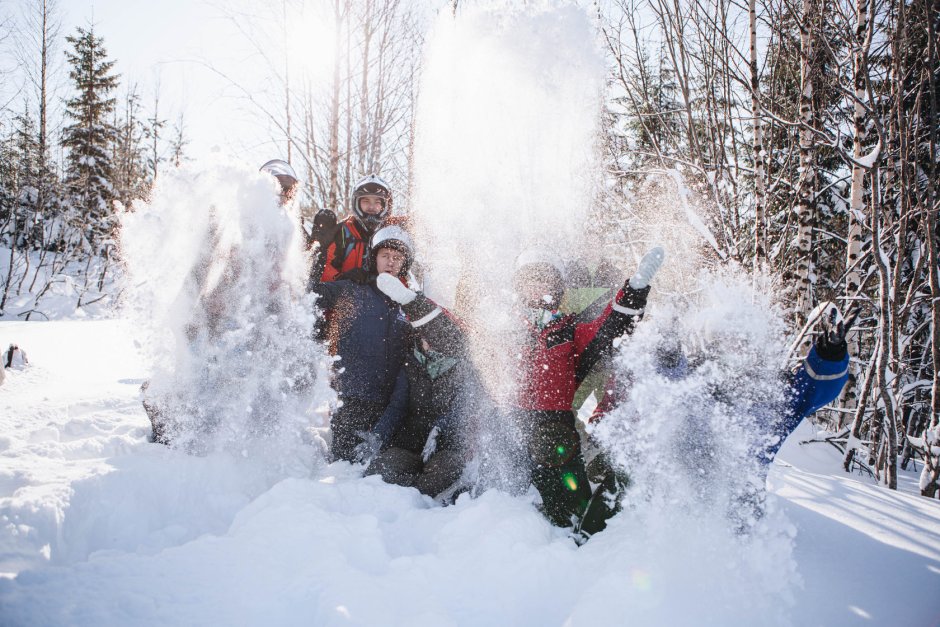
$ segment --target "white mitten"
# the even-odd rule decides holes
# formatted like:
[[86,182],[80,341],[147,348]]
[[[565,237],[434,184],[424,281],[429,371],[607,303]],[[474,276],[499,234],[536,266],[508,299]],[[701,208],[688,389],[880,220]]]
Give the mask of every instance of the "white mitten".
[[416,292],[405,286],[399,279],[388,273],[382,273],[378,275],[376,282],[378,288],[386,295],[394,301],[402,305],[410,304],[416,298]]
[[636,272],[629,280],[630,287],[637,290],[643,289],[649,285],[653,277],[662,265],[665,255],[664,248],[657,246],[648,251],[641,260]]
[[439,426],[434,426],[429,434],[428,438],[423,448],[422,455],[422,460],[426,464],[437,449],[437,440],[441,430]]

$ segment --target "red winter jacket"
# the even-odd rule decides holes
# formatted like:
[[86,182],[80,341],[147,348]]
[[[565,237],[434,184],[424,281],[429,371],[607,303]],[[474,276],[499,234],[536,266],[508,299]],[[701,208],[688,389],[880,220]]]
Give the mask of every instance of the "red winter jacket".
[[564,316],[540,330],[526,320],[528,331],[524,345],[519,349],[521,366],[518,394],[515,405],[524,410],[571,411],[575,392],[597,361],[612,350],[612,343],[614,339],[632,331],[638,316],[620,312],[609,303],[602,314],[593,320],[583,321],[572,315]]

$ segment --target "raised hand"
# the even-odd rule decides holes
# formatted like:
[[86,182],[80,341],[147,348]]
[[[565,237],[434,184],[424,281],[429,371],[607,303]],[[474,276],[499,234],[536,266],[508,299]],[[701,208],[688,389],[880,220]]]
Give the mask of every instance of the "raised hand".
[[662,247],[656,246],[648,251],[641,260],[636,272],[628,281],[629,286],[634,289],[640,290],[650,285],[652,279],[663,263],[665,256],[665,252]]
[[842,359],[847,349],[846,342],[846,336],[854,324],[859,314],[858,309],[849,310],[849,315],[847,319],[843,317],[837,306],[831,305],[823,315],[820,321],[820,330],[816,342],[817,351],[822,357],[832,360]]
[[641,260],[635,274],[627,280],[616,304],[621,312],[630,315],[641,315],[646,304],[647,297],[650,291],[650,282],[663,263],[665,253],[662,247],[656,246],[648,251]]
[[377,287],[387,296],[394,301],[402,305],[406,305],[412,302],[416,298],[417,293],[407,287],[397,278],[387,273],[383,273],[378,275],[376,282]]

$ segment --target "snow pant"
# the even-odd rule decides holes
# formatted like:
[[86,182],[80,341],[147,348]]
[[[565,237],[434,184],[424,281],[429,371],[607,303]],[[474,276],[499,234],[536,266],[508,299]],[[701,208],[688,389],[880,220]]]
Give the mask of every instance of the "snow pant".
[[588,537],[606,528],[607,520],[620,511],[623,492],[630,485],[630,478],[625,472],[616,470],[610,465],[605,454],[600,452],[588,465],[587,470],[590,480],[597,484],[584,514],[575,530]]
[[352,398],[343,398],[343,404],[333,415],[331,419],[331,427],[332,435],[331,452],[334,460],[353,461],[353,449],[364,440],[357,433],[371,431],[385,410],[386,405],[378,402]]
[[466,461],[465,455],[457,451],[442,449],[435,452],[427,463],[423,462],[420,454],[403,448],[389,447],[378,454],[366,470],[365,475],[379,474],[386,482],[409,487],[415,487],[423,494],[435,497],[451,487],[461,476]]
[[575,414],[570,411],[518,410],[515,416],[525,435],[530,461],[530,480],[541,495],[543,512],[552,523],[560,527],[576,527],[586,510],[592,495],[580,446],[580,438],[575,427]]

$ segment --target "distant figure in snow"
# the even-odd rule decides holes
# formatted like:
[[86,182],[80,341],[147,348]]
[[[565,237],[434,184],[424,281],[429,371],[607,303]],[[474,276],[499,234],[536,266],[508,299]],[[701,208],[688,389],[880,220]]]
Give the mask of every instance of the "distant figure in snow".
[[317,306],[332,312],[326,328],[331,354],[340,356],[333,384],[342,403],[331,418],[332,443],[331,449],[334,459],[359,462],[367,460],[392,435],[391,428],[401,421],[400,411],[407,403],[407,380],[403,367],[411,342],[411,329],[399,305],[376,286],[378,275],[386,274],[394,281],[403,283],[414,258],[410,237],[399,226],[387,226],[377,231],[370,241],[364,266],[339,275],[332,281],[322,281],[316,272],[311,275],[308,289],[318,295]]
[[6,351],[2,355],[2,363],[4,368],[19,369],[23,369],[27,367],[29,363],[26,353],[17,345],[11,343]]

